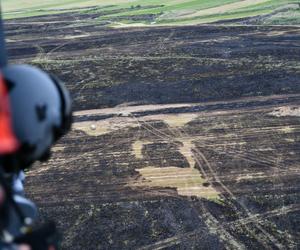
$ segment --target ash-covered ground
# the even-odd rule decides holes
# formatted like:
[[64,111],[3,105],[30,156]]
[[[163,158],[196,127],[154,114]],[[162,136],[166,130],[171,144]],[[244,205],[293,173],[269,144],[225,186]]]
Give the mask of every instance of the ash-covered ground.
[[74,98],[75,122],[72,132],[54,147],[52,160],[45,164],[35,165],[28,174],[26,190],[29,196],[39,205],[42,219],[55,218],[63,234],[63,249],[289,249],[300,248],[300,197],[299,193],[300,113],[300,28],[283,26],[236,26],[212,25],[177,27],[135,28],[113,29],[98,23],[93,15],[71,13],[67,14],[12,20],[6,22],[9,52],[12,63],[32,63],[58,75],[66,82]]

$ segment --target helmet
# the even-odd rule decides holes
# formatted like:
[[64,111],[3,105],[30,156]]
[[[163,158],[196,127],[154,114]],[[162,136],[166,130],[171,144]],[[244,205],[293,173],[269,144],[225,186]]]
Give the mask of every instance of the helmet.
[[13,130],[20,146],[17,151],[7,157],[8,161],[4,166],[6,170],[14,168],[14,170],[29,167],[34,161],[47,159],[50,154],[50,149],[54,142],[56,141],[70,129],[72,121],[71,99],[69,93],[62,82],[58,78],[35,67],[26,65],[10,65],[2,69],[3,76],[8,89],[11,113],[11,121]]

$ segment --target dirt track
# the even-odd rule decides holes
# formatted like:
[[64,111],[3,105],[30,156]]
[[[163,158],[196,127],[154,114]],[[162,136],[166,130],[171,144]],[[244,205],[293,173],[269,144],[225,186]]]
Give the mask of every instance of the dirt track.
[[[41,207],[41,216],[56,218],[65,236],[63,243],[64,249],[222,249],[296,249],[300,247],[299,158],[300,120],[299,115],[300,93],[299,84],[300,68],[299,27],[223,27],[207,26],[121,29],[116,30],[90,24],[92,17],[74,15],[65,15],[65,20],[71,22],[53,24],[48,22],[63,20],[59,16],[22,20],[22,25],[9,21],[8,28],[10,53],[14,62],[30,61],[60,75],[67,83],[73,95],[76,112],[74,130],[55,147],[52,160],[47,164],[36,166],[28,174],[27,193]],[[87,20],[76,27],[73,20]]]
[[[188,11],[191,13],[181,13],[180,11],[173,13],[169,14],[168,12],[167,17],[167,19],[181,19],[199,17],[203,16],[207,16],[215,14],[220,14],[225,13],[229,11],[234,11],[234,10],[247,7],[266,2],[268,0],[242,0],[244,1],[240,1],[223,5],[221,6],[195,11]],[[162,16],[163,20],[166,17]]]

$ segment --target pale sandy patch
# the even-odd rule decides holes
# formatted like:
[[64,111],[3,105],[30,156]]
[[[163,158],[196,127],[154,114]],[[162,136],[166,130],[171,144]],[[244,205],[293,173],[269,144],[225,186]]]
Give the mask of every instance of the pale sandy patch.
[[125,113],[125,114],[129,114],[134,112],[138,112],[155,110],[159,110],[171,108],[191,107],[195,105],[196,104],[187,103],[185,104],[175,104],[149,105],[129,106],[120,105],[116,107],[112,108],[98,109],[86,110],[82,111],[78,111],[74,113],[75,116],[90,115],[96,115],[115,114],[119,114],[121,115]]
[[280,130],[280,131],[287,134],[291,133],[296,129],[290,126],[284,126],[278,130]]
[[188,196],[195,196],[204,198],[209,199],[219,199],[219,193],[213,188],[209,186],[208,187],[202,186],[205,181],[201,176],[200,172],[194,168],[188,168],[168,167],[164,168],[148,167],[140,169],[135,169],[143,176],[143,180],[139,182],[136,182],[132,185],[137,186],[160,187],[165,187],[176,188],[179,195]]
[[74,123],[73,128],[75,130],[79,130],[83,131],[89,135],[92,136],[98,136],[106,134],[117,130],[122,129],[129,127],[137,127],[140,125],[133,119],[124,118],[120,117],[121,118],[117,117],[116,118],[112,118],[104,120],[94,121],[87,121]]
[[237,98],[239,99],[228,101],[214,101],[198,103],[189,103],[167,104],[157,104],[145,105],[125,106],[129,104],[119,105],[115,107],[111,108],[99,109],[95,109],[79,111],[74,112],[74,116],[93,115],[103,115],[112,114],[121,115],[125,113],[128,114],[135,112],[141,112],[159,110],[174,108],[180,108],[200,106],[204,106],[220,104],[225,104],[243,102],[254,101],[258,101],[275,100],[280,98],[299,97],[299,94],[290,94],[288,95],[275,95],[267,96],[249,97]]
[[180,143],[181,141],[183,145],[179,148],[179,152],[183,155],[184,155],[188,162],[190,166],[190,168],[194,168],[196,163],[194,157],[193,151],[192,151],[195,146],[194,145],[191,139],[179,139]]
[[281,107],[276,109],[273,111],[268,114],[271,115],[278,117],[287,116],[300,116],[300,107],[296,107],[286,106],[285,107]]
[[296,142],[295,141],[295,139],[290,138],[286,138],[285,141],[292,143]]
[[272,31],[270,32],[269,32],[265,34],[262,34],[270,37],[275,36],[282,36],[291,31]]
[[52,147],[51,151],[54,152],[60,152],[64,150],[66,148],[63,146],[56,146]]
[[154,142],[139,140],[137,141],[135,141],[132,145],[133,150],[134,154],[137,159],[141,159],[143,158],[142,151],[142,150],[145,145],[151,144]]
[[267,177],[265,173],[263,172],[258,172],[256,173],[242,174],[238,176],[237,175],[236,181],[238,182],[244,180],[259,179],[259,178],[263,179]]
[[[97,136],[109,133],[109,123],[104,121],[98,122],[92,121],[87,121],[85,122],[79,122],[74,124],[73,127],[74,130],[80,130],[91,136]],[[93,124],[95,127],[95,129],[92,129]]]
[[162,120],[167,123],[170,127],[181,127],[185,125],[191,121],[198,117],[198,115],[194,113],[190,113],[192,114],[185,114],[167,115],[162,115]]
[[126,23],[116,22],[112,22],[110,26],[112,27],[119,28],[137,27],[143,27],[150,26],[150,24],[142,23]]
[[123,110],[121,113],[122,117],[117,117],[109,118],[104,120],[92,121],[87,121],[74,123],[73,129],[78,130],[84,131],[86,133],[91,136],[97,136],[105,134],[121,129],[128,127],[138,127],[143,125],[143,122],[151,122],[160,120],[161,121],[166,122],[169,126],[174,127],[179,127],[184,125],[198,116],[193,114],[171,115],[156,115],[146,116],[141,119],[133,117],[130,112]]
[[88,34],[83,34],[79,35],[67,35],[62,38],[68,40],[73,39],[82,38],[87,37],[90,35]]

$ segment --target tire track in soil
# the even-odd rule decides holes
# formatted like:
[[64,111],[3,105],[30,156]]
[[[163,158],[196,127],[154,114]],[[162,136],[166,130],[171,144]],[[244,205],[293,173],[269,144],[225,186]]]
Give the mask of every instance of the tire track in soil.
[[[227,186],[224,185],[224,184],[216,173],[213,169],[211,165],[203,153],[195,147],[194,150],[196,154],[194,154],[195,161],[197,162],[203,173],[207,177],[204,179],[210,180],[197,156],[197,154],[198,154],[202,160],[206,163],[206,165],[209,169],[211,174],[215,180],[223,189],[227,194],[243,208],[248,216],[249,217],[252,215],[248,208],[238,201],[236,197]],[[262,228],[256,221],[252,221],[256,224],[255,225],[262,233],[268,237],[270,241],[280,249],[284,249],[284,247],[279,243],[277,239],[276,239]],[[269,248],[269,244],[262,239],[259,238],[256,233],[245,224],[241,223],[250,234],[267,249]],[[180,135],[184,134],[185,136],[189,136],[182,128],[182,133],[179,129],[178,131]],[[228,201],[227,197],[222,194],[222,191],[220,195],[223,199]],[[231,201],[230,203],[238,209]]]
[[[176,137],[185,138],[192,137],[185,132],[183,132],[187,134],[182,134],[180,130],[172,129],[167,123],[167,127],[170,133],[166,133],[158,129],[151,125],[151,123],[145,120],[138,118],[134,116],[133,117],[139,124],[138,129],[144,128],[156,137],[160,138],[161,140],[170,142],[180,147],[181,143],[176,141]],[[263,223],[262,221],[258,221],[258,216],[252,214],[248,214],[248,218],[242,218],[231,225],[235,227],[251,223],[257,219],[257,223]],[[215,218],[215,222],[211,223],[210,228],[219,228],[218,224],[221,223],[209,212],[206,208],[206,211],[211,214],[206,216],[212,216],[207,220],[213,221]],[[239,157],[248,161],[253,160],[257,163],[258,162],[262,163],[263,161],[259,159],[253,157],[253,156],[246,158],[247,154],[241,155],[240,153],[238,157]],[[157,191],[149,191],[153,194],[162,195],[162,193]],[[268,159],[265,163],[269,165],[273,165],[275,163],[270,160],[269,162]],[[201,154],[200,155],[198,161],[205,160]],[[209,181],[208,174],[202,171]],[[225,228],[227,226],[223,224],[223,229],[227,232]],[[252,131],[251,134],[254,135],[256,131]],[[216,179],[220,181],[219,176]],[[238,153],[233,151],[232,154]],[[271,130],[274,128],[269,128],[267,129]],[[221,233],[226,234],[224,231]],[[204,144],[200,145],[208,146]],[[195,155],[197,157],[197,151]],[[214,170],[210,170],[211,173]],[[220,183],[217,180],[216,183]],[[172,242],[167,244],[173,244]],[[125,142],[129,140],[124,140]],[[198,163],[199,167],[201,165]],[[257,239],[258,241],[261,239]],[[162,243],[165,244],[167,243]]]
[[[210,170],[211,175],[212,175],[215,180],[215,182],[219,184],[223,189],[230,197],[233,200],[239,204],[244,210],[249,218],[253,216],[246,206],[245,206],[238,201],[236,197],[223,183],[219,178],[213,171],[210,164],[207,160],[205,156],[199,151],[195,150],[196,154],[199,154],[200,159],[202,159],[206,164]],[[268,233],[259,225],[258,224],[256,220],[251,221],[255,224],[255,225],[263,234],[267,236],[272,243],[278,248],[280,249],[284,249],[284,247],[279,243],[277,239],[276,239]],[[245,227],[246,230],[261,244],[266,248],[264,249],[269,249],[270,246],[268,242],[265,241],[265,239],[262,239],[257,236],[257,234],[244,223],[241,221],[240,225]],[[202,172],[206,174],[203,174],[208,177],[197,155],[195,155],[196,160]],[[227,200],[230,204],[238,209],[238,207],[233,203],[225,196],[221,194],[222,197]]]
[[[242,208],[249,218],[254,218],[252,214],[247,207],[238,201],[236,197],[227,186],[225,186],[218,176],[214,172],[212,167],[202,152],[195,148],[194,150],[196,153],[194,157],[205,177],[205,179],[209,181],[210,179],[203,168],[199,159],[197,156],[197,153],[204,162],[209,169],[211,174],[215,180],[215,182],[219,184],[222,188],[231,198],[233,200],[238,203],[241,208]],[[162,139],[165,139],[173,144],[174,139],[167,134],[160,131],[155,128],[145,120],[135,117],[135,119],[140,123],[142,121],[144,126],[150,132],[155,135]],[[256,228],[262,232],[268,239],[271,243],[275,245],[279,249],[284,249],[284,247],[275,237],[270,234],[260,225],[258,221],[253,220],[252,223],[254,223]],[[259,238],[259,236],[242,221],[240,225],[244,226],[247,231],[261,244],[267,249],[271,246],[264,238]],[[177,133],[182,136],[191,136],[184,132],[184,135],[180,130],[177,130]],[[222,198],[228,200],[225,196],[221,193]],[[238,210],[238,207],[230,201],[231,205],[235,206]],[[156,132],[151,131],[153,128]],[[216,224],[220,223],[217,220]],[[174,144],[178,146],[178,143]],[[212,217],[214,216],[210,213]]]
[[255,214],[251,217],[247,217],[239,220],[237,221],[229,222],[228,222],[224,225],[232,226],[236,226],[235,224],[236,222],[240,223],[240,222],[242,219],[243,223],[252,223],[253,219],[258,220],[262,220],[266,218],[269,218],[282,215],[285,215],[289,213],[294,212],[300,211],[300,204],[294,204],[288,206],[276,209],[259,214]]
[[[195,148],[194,150],[196,154],[198,154],[200,158],[200,160],[202,159],[208,168],[210,172],[210,173],[218,184],[221,185],[222,189],[241,207],[247,215],[247,218],[254,218],[252,214],[245,205],[238,201],[236,197],[231,191],[221,180],[218,175],[216,175],[211,165],[205,156],[199,149]],[[258,221],[252,220],[252,223],[255,223],[255,225],[267,238],[268,236],[269,241],[273,243],[276,247],[280,249],[284,249],[284,246],[281,244],[279,242],[275,237],[270,234],[260,225]],[[254,163],[265,163],[261,159],[253,158],[245,153],[246,157],[241,154],[235,154],[238,152],[233,152],[231,153],[235,156],[240,158],[244,160],[250,161]],[[247,231],[251,233],[266,249],[269,248],[269,244],[262,239],[258,238],[257,234],[252,230],[249,228],[244,224],[243,226],[245,227]],[[206,176],[206,172],[202,166],[200,161],[198,161],[198,164],[202,171]],[[274,166],[276,162],[268,162],[267,166]],[[230,201],[230,203],[238,209],[238,207]],[[221,191],[221,195],[226,199],[226,198]],[[199,160],[199,158],[195,154],[195,158]],[[253,135],[256,131],[252,131]],[[214,148],[211,150],[216,151]],[[274,131],[273,130],[272,127],[270,130]],[[207,145],[203,145],[204,147]],[[229,201],[228,198],[227,201]],[[226,153],[227,154],[228,150]]]
[[[213,227],[218,229],[218,230],[222,233],[218,235],[221,236],[222,241],[224,245],[226,248],[231,249],[246,249],[245,245],[232,236],[225,228],[221,226],[219,222],[206,207],[202,207],[205,209],[207,218],[205,219],[199,215],[199,219],[204,219],[206,224],[208,225],[208,230],[213,224]],[[175,140],[172,138],[167,134],[160,131],[159,131],[150,124],[143,120],[141,124],[141,119],[136,117],[132,114],[131,115],[132,117],[148,131],[153,134],[153,135],[170,142],[178,146],[178,143],[173,141]],[[194,210],[197,211],[195,207],[193,206]],[[208,181],[210,179],[204,178]],[[222,239],[222,235],[224,238],[226,239]],[[154,130],[155,132],[152,131]]]
[[[270,167],[277,173],[273,174],[272,178],[281,178],[279,169],[284,169],[284,166],[279,164],[278,160],[275,161],[269,160],[265,157],[262,159],[256,155],[256,158],[255,156],[252,152],[244,153],[237,151],[230,152],[226,151],[226,154],[231,153],[234,157],[241,158],[241,159],[253,162],[253,163],[266,164],[266,166]],[[248,217],[246,219],[248,218],[248,224],[250,218],[251,222],[251,223],[255,222],[257,228],[266,235],[273,244],[280,249],[284,249],[284,246],[278,242],[278,240],[272,235],[266,232],[262,226],[259,225],[263,223],[262,221],[253,221],[251,212],[248,210],[246,206],[245,206],[237,200],[235,196],[231,196],[244,210],[246,213]],[[208,166],[211,173],[212,175],[214,171],[212,167],[202,152],[200,151],[196,148],[195,151],[201,154],[200,155],[200,156]],[[226,193],[230,192],[230,196],[232,193],[224,184],[217,175],[213,175],[215,179],[217,176],[217,183],[221,184],[224,189],[228,192]],[[214,148],[210,150],[221,153],[223,153],[219,150],[217,150]],[[294,245],[296,243],[287,239],[289,241],[290,245]],[[254,128],[251,132],[253,135],[257,133]],[[281,126],[277,126],[278,130],[283,130]],[[267,128],[267,129],[273,132],[273,127]],[[276,146],[272,140],[271,142],[274,148],[276,148]],[[279,136],[277,133],[276,135],[279,140]],[[299,127],[294,125],[295,129]],[[255,218],[257,216],[254,216],[254,220]],[[202,146],[206,147],[206,145]],[[284,173],[287,171],[283,171]],[[268,245],[265,246],[268,247]]]
[[[176,135],[180,136],[181,131],[172,130],[170,126],[167,127],[172,135],[171,136],[168,134],[161,131],[157,129],[148,122],[144,120],[140,119],[137,118],[133,116],[137,121],[139,125],[139,128],[143,127],[145,128],[155,136],[158,137],[163,140],[166,140],[176,145],[176,146],[180,146],[180,142],[176,142]],[[269,165],[267,166],[273,165],[276,163],[272,161],[267,159],[262,160],[260,159],[254,158],[254,156],[240,152],[232,151],[234,152],[227,152],[233,154],[236,156],[248,161],[252,161],[256,163],[263,163]],[[273,127],[271,128],[267,128],[268,130],[272,130],[275,128]],[[251,134],[256,134],[254,133],[258,131],[251,131]],[[205,162],[205,159],[203,159],[203,155],[201,156],[200,154],[200,158],[202,158]],[[278,130],[282,129],[279,126]],[[186,137],[190,137],[189,135],[184,136]],[[216,182],[219,183],[220,179]],[[181,137],[184,137],[182,134]],[[205,146],[207,145],[202,145]],[[211,172],[213,171],[212,169]]]

